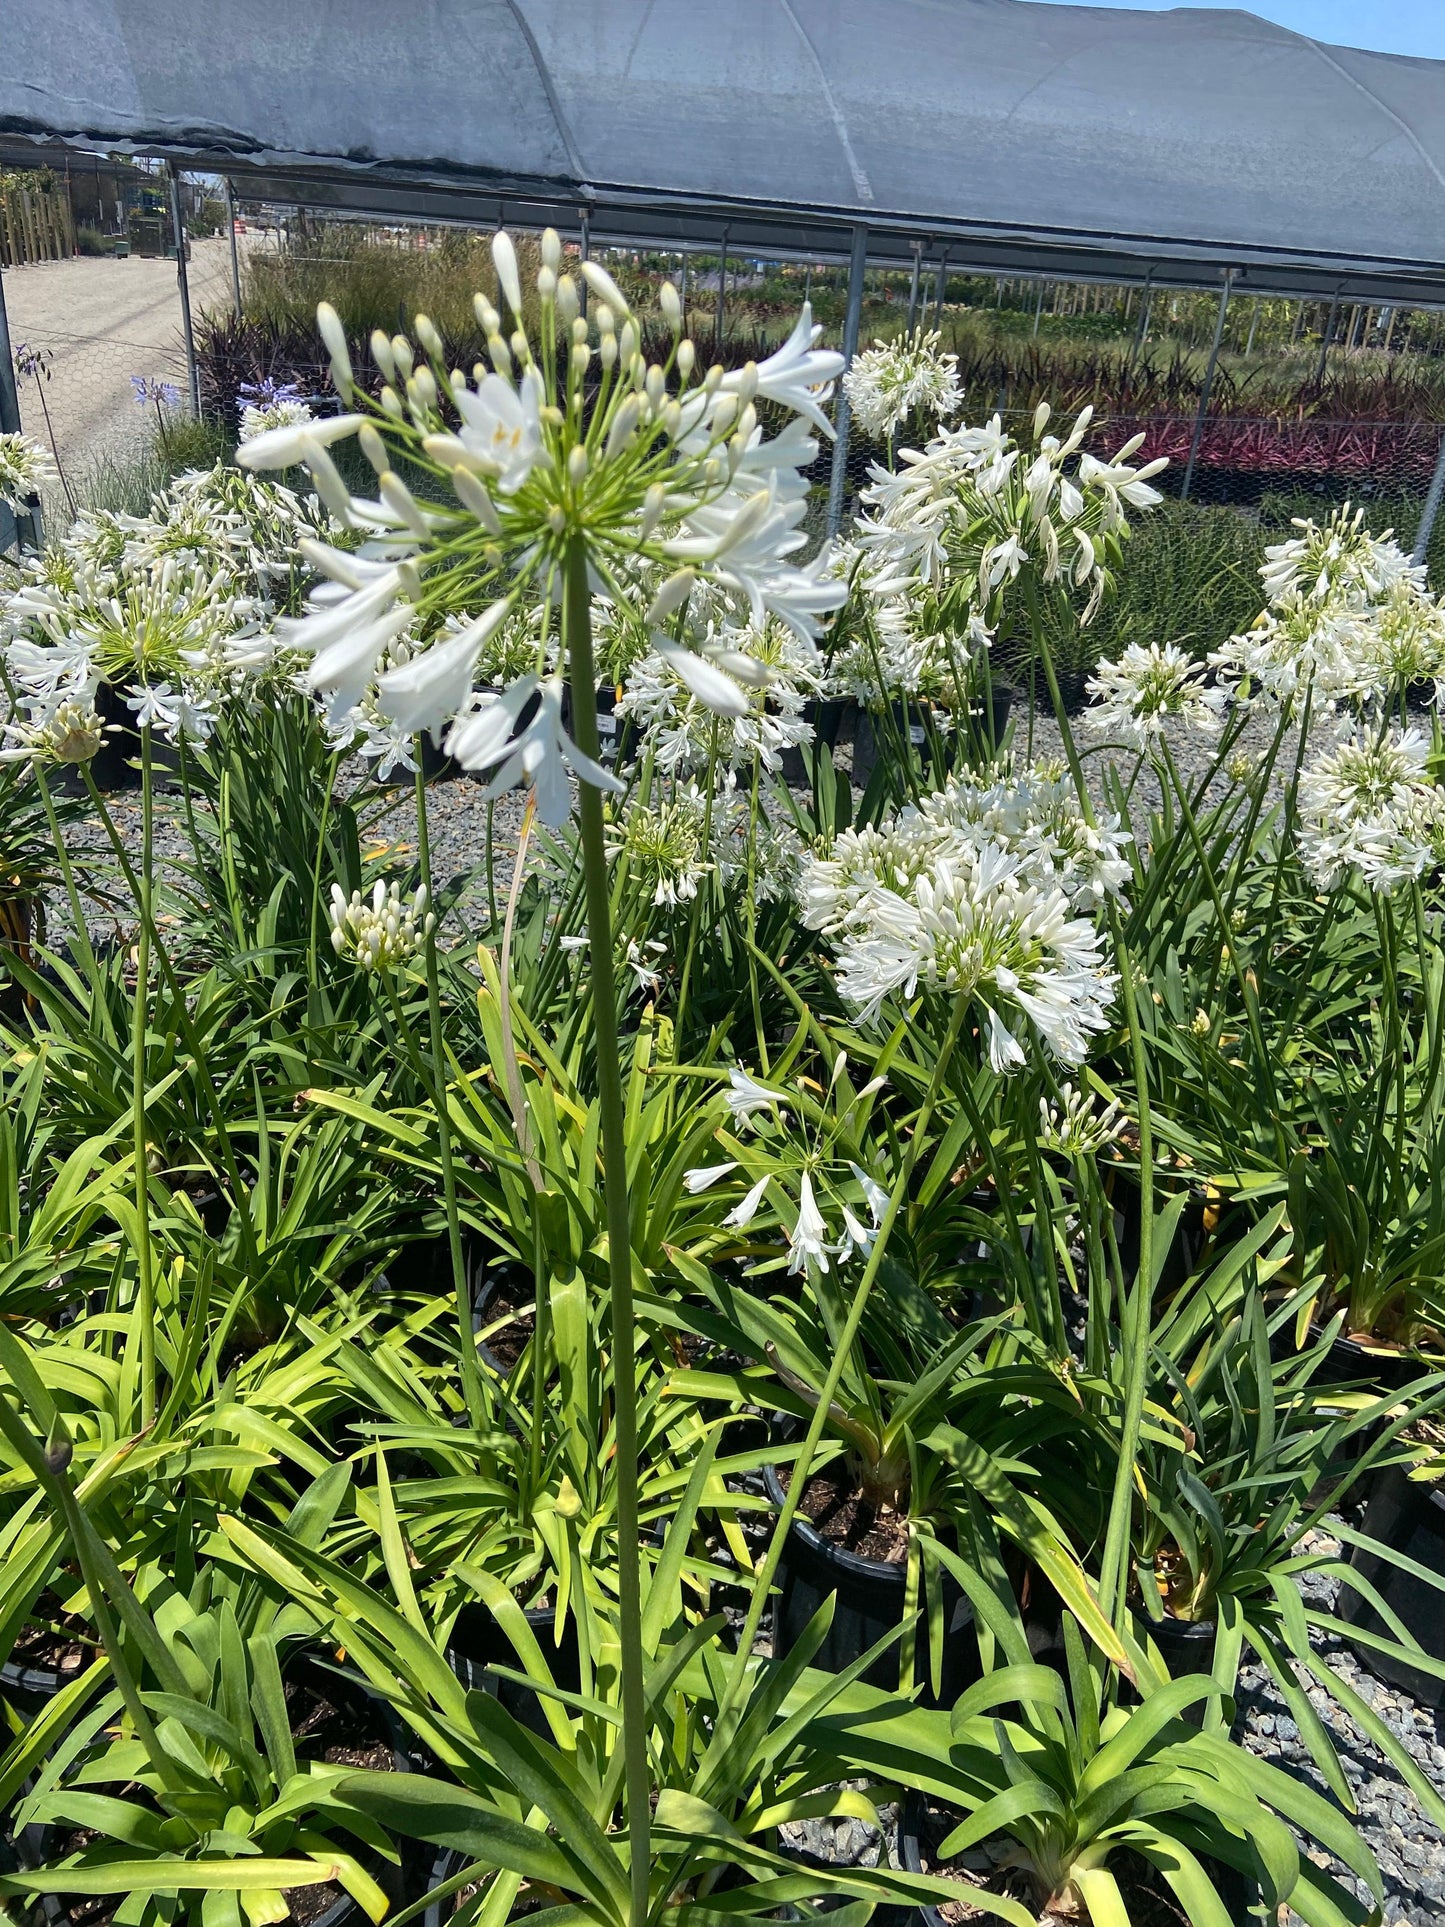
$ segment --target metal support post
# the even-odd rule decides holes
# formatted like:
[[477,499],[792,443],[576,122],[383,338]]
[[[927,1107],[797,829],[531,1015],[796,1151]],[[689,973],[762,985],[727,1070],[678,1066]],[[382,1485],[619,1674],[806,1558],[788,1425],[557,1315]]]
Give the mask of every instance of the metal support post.
[[[4,273],[0,270],[0,433],[22,433],[18,393],[4,294]],[[38,551],[42,545],[41,515],[37,499],[33,500],[27,511],[18,512],[13,519],[5,505],[0,502],[0,553],[14,541],[21,547],[30,547]]]
[[1322,385],[1326,370],[1328,353],[1333,341],[1339,305],[1339,284],[1337,284],[1329,306],[1326,328],[1322,338],[1319,359],[1316,370],[1313,385],[1317,388]]
[[1031,332],[1032,336],[1037,337],[1039,330],[1046,285],[1045,278],[1041,275],[1039,279],[1037,296]]
[[178,289],[181,309],[190,402],[193,418],[200,420],[200,397],[199,376],[191,314],[186,257],[186,240],[182,208],[180,178],[173,163],[167,163],[170,177],[173,228],[176,250]]
[[231,181],[227,176],[224,180],[225,202],[228,228],[234,308],[239,320],[242,312],[242,300],[234,201]]
[[1184,475],[1181,486],[1181,500],[1188,499],[1222,340],[1231,287],[1235,269],[1231,267],[1224,270],[1224,281],[1217,313],[1214,335],[1204,377]]
[[1246,360],[1253,350],[1263,297],[1257,295],[1254,299],[1249,329],[1244,353]]
[[[580,243],[580,259],[584,264],[590,260],[590,214],[586,208],[578,210]],[[586,315],[588,308],[588,289],[585,277],[578,276],[578,291],[582,315]]]
[[920,285],[922,244],[915,240],[912,244],[913,257],[908,308],[907,331],[911,337],[915,329]]
[[[850,432],[850,411],[846,392],[840,380],[835,408],[836,435],[831,470],[826,533],[830,539],[836,535],[841,522],[845,491]],[[867,255],[868,229],[860,224],[853,229],[846,312],[842,350],[846,369],[857,352]]]
[[720,352],[723,336],[727,267],[728,230],[724,227],[719,263],[717,299],[715,319],[715,352]]
[[1150,321],[1152,304],[1152,281],[1155,270],[1152,264],[1146,272],[1143,288],[1139,323],[1131,348],[1128,366],[1132,370],[1146,338]]
[[1415,565],[1423,564],[1445,489],[1445,430],[1442,429],[1437,457],[1415,538],[1411,559]]
[[939,264],[936,286],[935,315],[935,328],[940,328],[946,287],[949,249],[945,248]]

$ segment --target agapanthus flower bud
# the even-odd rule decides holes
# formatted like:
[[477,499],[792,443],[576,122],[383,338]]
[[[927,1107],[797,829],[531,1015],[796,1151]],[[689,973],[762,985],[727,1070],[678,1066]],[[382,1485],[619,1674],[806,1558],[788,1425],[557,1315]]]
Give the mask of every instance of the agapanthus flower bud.
[[580,487],[586,478],[589,466],[586,447],[578,443],[569,452],[567,464],[568,477],[574,487]]
[[345,331],[337,312],[331,304],[324,301],[318,305],[317,315],[318,327],[330,358],[333,382],[343,399],[349,396],[354,384]]
[[419,888],[410,904],[402,900],[398,884],[377,881],[368,904],[355,889],[349,899],[338,884],[332,884],[330,914],[332,948],[338,956],[347,959],[368,973],[390,971],[404,963],[415,953],[422,938],[433,930],[436,919],[427,912],[427,892]]
[[645,496],[643,510],[639,525],[639,535],[641,540],[646,541],[652,534],[661,518],[666,502],[666,492],[661,482],[655,482],[649,486]]
[[425,353],[430,357],[440,362],[444,360],[444,347],[440,336],[430,318],[423,313],[419,313],[414,317],[413,326],[418,339]]
[[479,292],[473,296],[474,312],[484,335],[489,336],[500,331],[501,316],[486,296]]
[[541,255],[544,265],[555,271],[559,265],[562,257],[562,251],[560,239],[555,229],[550,226],[543,231],[540,245]]
[[629,305],[614,280],[600,264],[590,260],[582,263],[581,271],[588,285],[598,297],[623,314],[629,313]]
[[571,324],[580,315],[580,296],[575,282],[569,274],[563,274],[558,279],[556,299],[558,313],[564,325],[570,329]]
[[429,535],[430,527],[420,507],[405,484],[394,472],[388,470],[379,476],[378,491],[382,500],[393,515],[423,539]]
[[513,361],[507,344],[499,332],[495,332],[488,337],[488,352],[496,372],[508,380],[513,377]]
[[402,379],[410,376],[415,365],[415,355],[411,343],[405,335],[398,333],[392,339],[392,353],[397,368]]
[[673,573],[659,588],[647,612],[645,620],[649,627],[660,627],[679,608],[685,604],[690,596],[696,580],[696,571],[685,566]]
[[405,411],[400,398],[395,389],[388,383],[382,387],[379,399],[382,410],[392,418],[399,421],[404,419]]
[[664,281],[659,291],[659,304],[664,318],[672,332],[676,333],[680,329],[682,321],[682,308],[677,289],[670,281]]
[[492,258],[503,293],[514,315],[520,320],[522,315],[522,297],[515,250],[509,234],[503,228],[493,235],[491,246]]
[[685,338],[678,344],[677,355],[677,364],[680,375],[684,381],[690,379],[696,363],[696,350],[691,338]]
[[610,428],[605,452],[607,460],[611,461],[625,448],[635,433],[643,410],[637,396],[631,394],[621,404]]
[[500,537],[504,531],[492,500],[482,481],[463,466],[458,465],[451,472],[452,484],[458,498],[492,535]]
[[1033,436],[1036,441],[1041,436],[1051,417],[1052,411],[1050,404],[1046,401],[1041,401],[1035,409],[1033,419]]
[[370,339],[370,350],[373,361],[385,380],[395,382],[397,372],[390,339],[382,329],[378,328],[373,330]]
[[539,270],[536,278],[539,296],[545,304],[555,300],[557,281],[556,273],[551,267],[544,265]]
[[358,440],[363,456],[379,476],[390,470],[390,456],[380,435],[372,423],[368,422],[363,425],[358,434]]
[[350,524],[351,495],[327,450],[314,437],[308,436],[302,452],[302,459],[315,484],[317,493],[327,508],[342,521]]

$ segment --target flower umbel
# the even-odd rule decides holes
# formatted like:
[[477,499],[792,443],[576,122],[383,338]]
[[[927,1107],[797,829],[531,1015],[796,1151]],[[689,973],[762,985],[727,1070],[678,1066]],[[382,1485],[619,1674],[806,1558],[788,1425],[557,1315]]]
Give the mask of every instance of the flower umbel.
[[418,889],[410,903],[403,901],[398,884],[378,880],[368,903],[357,889],[348,898],[338,883],[332,885],[330,913],[332,949],[368,973],[390,972],[407,962],[434,927],[436,918],[428,911],[426,889]]
[[[486,296],[475,297],[491,368],[478,364],[471,377],[445,366],[435,328],[418,316],[419,352],[399,336],[378,359],[390,377],[376,405],[352,385],[334,315],[320,315],[344,397],[355,412],[328,421],[275,428],[242,446],[240,462],[258,468],[304,462],[331,512],[364,538],[355,553],[313,544],[307,554],[330,583],[287,639],[312,654],[311,682],[339,715],[356,706],[391,638],[409,625],[419,637],[437,636],[448,618],[496,608],[500,619],[532,599],[555,607],[566,565],[580,548],[597,589],[622,601],[640,562],[671,572],[657,601],[669,640],[681,632],[695,584],[712,581],[758,624],[774,614],[808,642],[845,591],[815,569],[795,565],[816,444],[800,421],[765,440],[755,402],[762,396],[830,430],[818,404],[843,359],[816,346],[818,332],[806,307],[786,345],[762,363],[696,380],[696,353],[680,331],[680,305],[663,290],[674,338],[666,362],[647,364],[638,323],[603,269],[584,264],[594,297],[587,312],[549,231],[537,280],[539,327],[535,346],[522,324],[515,249],[501,233],[493,253],[515,323],[510,333]],[[497,708],[478,707],[463,648],[425,720],[471,768],[501,766],[493,788],[546,775],[548,820],[566,808],[565,766],[586,782],[612,787],[598,764],[584,765],[563,734],[540,638],[538,657]],[[741,686],[722,663],[700,663],[688,686],[710,707],[729,715],[746,705]],[[352,498],[327,448],[352,434],[377,474],[377,500]],[[403,467],[429,474],[441,497],[420,501],[400,478]],[[529,722],[515,693],[529,680],[542,708]]]

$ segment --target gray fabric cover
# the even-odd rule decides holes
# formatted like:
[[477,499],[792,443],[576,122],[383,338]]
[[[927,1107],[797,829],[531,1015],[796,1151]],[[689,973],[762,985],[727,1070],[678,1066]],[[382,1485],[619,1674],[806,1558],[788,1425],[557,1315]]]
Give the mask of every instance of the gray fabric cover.
[[1333,271],[1383,270],[1445,277],[1445,64],[1321,45],[1241,11],[1178,10],[1158,14],[1002,0],[411,0],[193,0],[0,0],[0,129],[171,153],[201,166],[240,160],[275,173],[462,184],[605,203],[610,195],[657,195],[728,211],[804,212],[963,233],[973,230],[1114,249],[1163,244],[1242,258],[1306,259]]

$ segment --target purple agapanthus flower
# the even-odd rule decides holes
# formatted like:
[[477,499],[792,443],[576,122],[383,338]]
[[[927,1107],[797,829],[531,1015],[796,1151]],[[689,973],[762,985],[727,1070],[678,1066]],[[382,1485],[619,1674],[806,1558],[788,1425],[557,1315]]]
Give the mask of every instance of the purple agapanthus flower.
[[299,384],[294,382],[278,383],[273,377],[266,377],[257,383],[241,383],[238,392],[244,402],[262,408],[290,402],[299,402],[303,400]]
[[135,399],[139,405],[155,404],[176,407],[180,404],[180,391],[175,384],[162,379],[133,374],[130,378],[135,394]]

